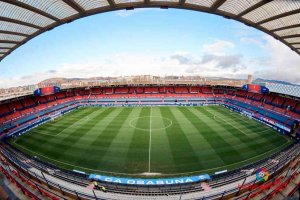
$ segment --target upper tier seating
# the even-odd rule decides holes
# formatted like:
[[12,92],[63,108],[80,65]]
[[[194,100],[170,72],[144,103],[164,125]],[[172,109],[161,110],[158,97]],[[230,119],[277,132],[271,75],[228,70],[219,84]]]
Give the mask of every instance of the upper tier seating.
[[189,92],[189,91],[188,87],[175,87],[175,93],[180,94],[188,94]]
[[24,108],[21,103],[21,102],[16,101],[11,103],[8,105],[8,106],[10,110],[10,111],[14,112],[15,111],[23,110]]
[[282,108],[285,100],[283,97],[275,96],[272,102],[270,103],[273,105],[277,107],[278,107]]
[[250,98],[253,100],[257,101],[261,101],[263,97],[263,95],[261,94],[256,93]]
[[212,94],[213,92],[212,93],[212,88],[208,87],[202,87],[202,90],[201,88],[202,93],[207,94]]
[[33,96],[23,97],[19,100],[14,100],[6,102],[0,105],[0,125],[2,131],[8,128],[14,127],[20,124],[24,123],[33,118],[43,116],[58,109],[62,109],[66,106],[70,105],[73,101],[78,100],[89,102],[118,103],[139,103],[152,101],[157,103],[162,102],[170,103],[177,101],[178,103],[185,102],[200,102],[205,103],[214,101],[222,101],[225,96],[231,103],[260,114],[266,117],[274,120],[278,122],[289,126],[293,123],[294,119],[300,119],[300,101],[293,99],[281,97],[274,94],[269,94],[265,95],[248,92],[243,90],[214,88],[207,86],[145,86],[147,87],[140,86],[138,87],[102,87],[87,89],[74,89],[66,91],[62,91],[54,95],[38,97]]
[[115,88],[115,92],[113,93],[118,94],[128,94],[129,92],[129,88],[125,87],[117,87],[119,88]]
[[295,100],[291,99],[286,99],[284,103],[284,107],[283,105],[284,108],[291,107],[293,109],[296,107],[297,103]]
[[144,92],[145,93],[159,93],[158,87],[145,87]]
[[175,92],[174,87],[165,87],[165,91],[168,93],[174,93]]
[[12,113],[9,109],[9,108],[6,104],[2,104],[1,106],[0,104],[0,116],[1,118],[7,115]]
[[90,94],[95,94],[93,95],[97,94],[95,95],[100,94],[102,93],[102,92],[101,88],[91,88]]
[[243,90],[237,90],[236,95],[236,96],[241,97],[246,97],[247,95],[247,91]]
[[27,98],[23,100],[20,101],[22,105],[23,105],[25,109],[28,108],[29,108],[33,107],[37,105],[37,99],[35,96],[35,100],[34,102],[33,98]]
[[201,93],[201,87],[190,87],[190,93]]

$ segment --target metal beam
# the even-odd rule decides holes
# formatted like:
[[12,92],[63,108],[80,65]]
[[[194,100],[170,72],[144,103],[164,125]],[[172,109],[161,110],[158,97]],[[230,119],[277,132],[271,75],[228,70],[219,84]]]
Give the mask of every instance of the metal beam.
[[278,31],[288,29],[300,27],[300,24],[294,24],[296,25],[292,25],[279,28],[275,29],[270,30],[274,32]]
[[296,45],[300,44],[300,42],[296,42],[294,43],[288,43],[292,45]]
[[[111,7],[115,7],[116,5],[115,1],[113,0],[107,0],[109,4]],[[143,2],[147,3],[150,3],[150,0],[146,0]]]
[[[168,2],[154,2],[150,0],[148,4],[146,2],[149,0],[145,0],[140,3],[131,3],[129,2],[123,5],[117,5],[114,0],[108,0],[110,6],[101,7],[85,11],[75,0],[62,0],[69,5],[74,5],[71,7],[79,12],[77,14],[62,19],[46,26],[47,27],[39,27],[35,25],[25,22],[8,18],[0,17],[1,18],[13,23],[20,24],[38,29],[37,31],[31,34],[23,40],[15,45],[14,47],[10,48],[9,52],[4,54],[3,58],[7,56],[11,52],[22,45],[26,42],[35,37],[41,34],[46,31],[66,23],[79,19],[83,17],[105,12],[118,10],[125,9],[129,7],[139,8],[152,7],[158,8],[162,6],[167,6],[173,8],[179,8],[204,12],[214,14],[231,18],[260,30],[278,39],[283,43],[288,46],[294,50],[296,49],[291,46],[292,44],[285,41],[284,38],[290,38],[293,36],[280,37],[274,33],[274,30],[269,30],[253,22],[242,17],[244,15],[258,8],[263,5],[272,1],[273,0],[263,0],[242,12],[237,16],[231,13],[217,9],[227,1],[221,2],[221,0],[217,0],[219,5],[215,3],[213,8],[217,10],[214,11],[209,8],[202,6],[198,6],[187,4],[185,0],[180,0],[176,3]],[[281,27],[282,30],[286,29],[285,27]],[[297,24],[292,26],[298,26]],[[300,55],[300,52],[297,53]]]
[[22,25],[37,29],[42,29],[42,27],[29,23],[22,21],[18,20],[5,17],[0,16],[0,21],[4,21],[13,23]]
[[56,17],[48,13],[34,7],[22,2],[14,0],[0,0],[2,1],[10,4],[13,5],[29,10],[33,12],[41,15],[50,19],[51,19],[55,21],[59,21],[60,20]]
[[268,3],[274,1],[272,0],[263,0],[259,2],[245,10],[236,16],[238,17],[236,18],[240,18],[245,15],[258,8]]
[[216,0],[210,8],[210,10],[214,11],[218,9],[220,6],[226,2],[226,0],[217,0],[217,2]]
[[287,12],[277,15],[274,16],[263,20],[257,23],[258,24],[260,25],[268,22],[271,21],[284,17],[291,15],[296,14],[300,12],[300,9],[296,9],[298,10],[294,10]]
[[81,14],[85,14],[85,10],[73,0],[64,0],[62,1],[71,7],[79,13]]
[[17,44],[21,43],[21,41],[17,41],[7,40],[0,40],[0,43],[6,43]]
[[12,48],[4,47],[0,47],[1,50],[10,50]]
[[284,39],[291,38],[300,37],[300,34],[295,34],[293,35],[283,36],[280,38]]
[[185,4],[186,0],[179,0],[179,4],[181,5]]
[[5,34],[15,35],[27,37],[30,35],[26,34],[17,32],[10,31],[0,30],[0,33]]

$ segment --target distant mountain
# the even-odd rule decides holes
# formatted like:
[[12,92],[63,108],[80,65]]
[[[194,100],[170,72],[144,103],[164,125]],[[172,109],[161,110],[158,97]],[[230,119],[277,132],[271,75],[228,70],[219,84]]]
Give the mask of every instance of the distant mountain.
[[57,78],[52,78],[44,80],[37,84],[39,84],[39,85],[56,84],[56,83],[60,84],[69,82],[78,81],[83,81],[100,80],[109,80],[116,79],[116,77],[98,77],[82,78],[71,78],[55,77]]
[[61,78],[60,77],[56,78],[52,78],[44,80],[37,84],[44,84],[59,83],[63,83],[68,81],[70,79],[65,78]]
[[258,78],[254,81],[257,82],[264,82],[275,83],[287,85],[297,85],[297,86],[299,85],[295,84],[285,81],[275,80],[266,79]]

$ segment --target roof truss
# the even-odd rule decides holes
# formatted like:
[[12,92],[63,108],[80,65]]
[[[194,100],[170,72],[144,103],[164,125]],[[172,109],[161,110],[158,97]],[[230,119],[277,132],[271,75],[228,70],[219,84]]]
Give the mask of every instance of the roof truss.
[[[169,8],[179,8],[200,11],[219,15],[236,20],[258,29],[274,37],[282,42],[300,55],[300,50],[292,47],[299,44],[300,36],[297,32],[290,35],[280,36],[275,33],[278,31],[289,31],[289,29],[300,27],[300,18],[298,21],[289,17],[293,15],[300,13],[300,1],[291,1],[291,8],[284,12],[273,11],[267,9],[280,7],[280,1],[274,0],[261,0],[256,3],[249,0],[230,0],[237,3],[233,3],[228,6],[229,0],[179,0],[175,1],[165,0],[158,1],[150,0],[137,1],[97,0],[72,0],[48,1],[40,0],[28,1],[6,0],[0,0],[0,9],[2,4],[8,4],[20,9],[17,13],[16,9],[6,9],[0,13],[0,34],[8,34],[14,36],[21,36],[25,38],[23,41],[0,40],[0,49],[9,50],[0,56],[0,61],[14,50],[36,36],[44,32],[52,29],[58,26],[75,20],[83,17],[104,12],[125,9],[130,9],[146,7]],[[257,22],[245,18],[250,14],[254,13],[259,10],[266,13],[258,13],[265,17]],[[265,28],[264,24],[276,22],[272,29]],[[1,26],[3,22],[12,24],[11,27]],[[33,28],[36,31],[26,31]],[[29,13],[37,13],[34,16]],[[237,14],[233,14],[238,10]],[[28,15],[32,17],[25,17]],[[259,9],[263,7],[265,9]],[[13,25],[19,27],[13,27]]]

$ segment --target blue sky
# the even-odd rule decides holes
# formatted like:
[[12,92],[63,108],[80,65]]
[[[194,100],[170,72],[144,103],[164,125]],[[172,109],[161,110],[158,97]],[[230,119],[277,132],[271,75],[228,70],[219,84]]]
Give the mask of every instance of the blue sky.
[[[0,87],[5,87],[36,83],[46,78],[55,77],[77,77],[133,75],[143,74],[164,75],[189,75],[220,76],[238,78],[246,78],[247,73],[258,77],[278,79],[299,83],[300,76],[297,63],[300,63],[299,56],[276,40],[259,31],[235,21],[226,19],[222,17],[199,12],[173,9],[164,10],[158,9],[137,9],[132,11],[119,11],[100,14],[84,18],[56,28],[35,38],[16,50],[0,63]],[[289,76],[278,75],[283,66]]]

